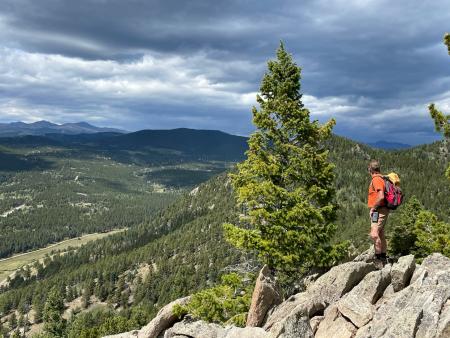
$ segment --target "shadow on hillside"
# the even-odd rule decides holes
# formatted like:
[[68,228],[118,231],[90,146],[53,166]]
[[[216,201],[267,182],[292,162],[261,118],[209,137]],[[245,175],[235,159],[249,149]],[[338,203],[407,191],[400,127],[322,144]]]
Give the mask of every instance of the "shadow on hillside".
[[3,153],[0,152],[0,171],[11,172],[28,171],[37,169],[44,170],[52,168],[52,162],[39,158],[32,158],[13,154]]
[[128,193],[132,192],[126,185],[120,182],[114,181],[104,178],[96,177],[95,179],[96,181],[104,186],[108,187],[109,189],[114,190],[118,192],[124,193]]

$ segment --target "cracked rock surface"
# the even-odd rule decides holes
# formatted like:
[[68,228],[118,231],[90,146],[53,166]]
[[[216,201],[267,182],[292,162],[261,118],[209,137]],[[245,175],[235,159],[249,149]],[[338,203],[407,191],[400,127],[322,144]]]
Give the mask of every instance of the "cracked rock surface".
[[[450,338],[450,259],[438,253],[426,257],[420,265],[416,265],[413,256],[403,256],[394,265],[387,265],[381,270],[377,270],[370,260],[370,253],[365,253],[353,261],[336,266],[320,277],[303,292],[294,295],[269,311],[263,327],[253,327],[239,328],[231,326],[226,327],[201,321],[184,320],[173,325],[157,335],[145,335],[143,329],[108,337],[112,338],[130,338],[134,337],[157,338],[161,337],[174,338],[186,337],[199,338],[207,337],[228,338],[363,338]],[[170,317],[167,309],[159,314],[165,318]],[[166,322],[156,317],[152,323]]]

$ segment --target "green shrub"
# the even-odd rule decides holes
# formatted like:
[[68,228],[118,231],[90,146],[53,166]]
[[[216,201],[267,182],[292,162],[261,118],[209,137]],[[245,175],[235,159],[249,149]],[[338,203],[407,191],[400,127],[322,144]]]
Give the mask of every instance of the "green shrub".
[[250,305],[253,287],[253,279],[248,276],[243,277],[235,273],[223,275],[221,284],[211,288],[203,290],[193,295],[188,304],[184,306],[179,305],[175,306],[173,312],[179,317],[189,314],[196,319],[201,319],[210,322],[229,324],[233,324],[239,326],[245,326],[246,316]]
[[450,224],[439,220],[437,216],[430,211],[425,209],[416,197],[412,197],[401,209],[397,218],[397,222],[393,230],[393,235],[391,243],[391,247],[392,253],[399,255],[414,254],[418,259],[423,258],[432,253],[439,252],[450,257]]

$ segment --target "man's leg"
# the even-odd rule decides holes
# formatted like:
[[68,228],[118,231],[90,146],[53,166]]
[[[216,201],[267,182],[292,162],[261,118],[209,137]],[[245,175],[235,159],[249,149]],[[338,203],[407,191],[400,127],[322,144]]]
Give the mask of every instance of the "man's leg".
[[386,240],[384,226],[380,228],[379,229],[379,236],[381,244],[381,252],[379,253],[386,254],[387,250],[387,242]]
[[372,224],[371,222],[371,229],[370,236],[373,242],[374,242],[375,254],[380,254],[384,251],[382,251],[383,247],[382,245],[382,241],[380,237],[380,229],[378,223],[373,222]]
[[379,216],[378,223],[379,235],[381,243],[381,255],[382,253],[384,259],[386,258],[387,248],[387,243],[385,235],[385,228],[386,224],[389,214],[389,209],[383,207],[379,209]]
[[386,258],[387,244],[385,234],[384,227],[386,223],[389,212],[388,208],[381,207],[378,211],[379,214],[377,222],[373,222],[371,218],[371,212],[370,214],[371,224],[371,228],[370,237],[374,243],[375,253],[379,259],[380,255]]

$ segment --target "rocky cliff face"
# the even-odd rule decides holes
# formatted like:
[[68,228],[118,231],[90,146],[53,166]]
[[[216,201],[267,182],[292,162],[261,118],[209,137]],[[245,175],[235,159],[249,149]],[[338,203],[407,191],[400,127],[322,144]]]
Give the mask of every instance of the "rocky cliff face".
[[[146,327],[153,327],[156,322],[159,329],[151,331],[144,329],[113,336],[108,338],[129,338],[133,337],[146,338],[278,338],[376,338],[380,337],[397,338],[450,338],[450,259],[439,254],[434,254],[426,258],[421,265],[416,265],[413,256],[403,256],[393,265],[388,264],[381,270],[377,270],[367,254],[363,254],[353,261],[336,266],[320,277],[303,292],[295,295],[269,310],[261,327],[253,327],[239,328],[230,326],[226,327],[201,321],[194,321],[186,318],[179,322],[169,315],[171,303]],[[253,309],[260,316],[261,309]]]

